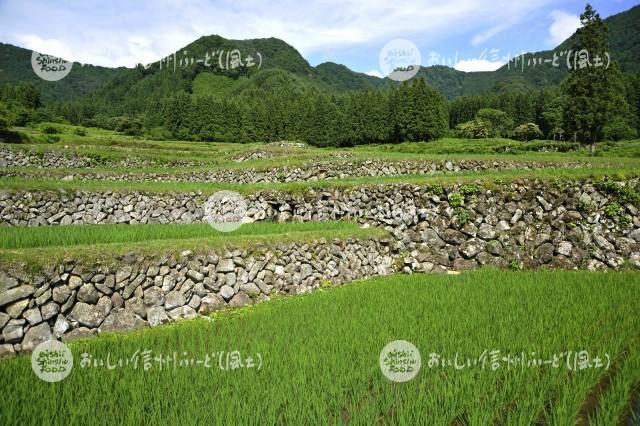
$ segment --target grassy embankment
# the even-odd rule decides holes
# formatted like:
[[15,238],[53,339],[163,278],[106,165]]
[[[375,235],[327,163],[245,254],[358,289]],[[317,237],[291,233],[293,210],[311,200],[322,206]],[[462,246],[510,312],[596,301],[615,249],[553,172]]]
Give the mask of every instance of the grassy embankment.
[[386,231],[376,228],[363,229],[353,222],[341,221],[324,222],[284,223],[262,222],[245,224],[233,232],[221,232],[206,224],[88,225],[77,225],[42,227],[0,227],[0,263],[25,262],[34,267],[45,266],[66,258],[83,259],[91,261],[113,261],[115,255],[121,255],[131,250],[141,254],[176,253],[185,250],[197,251],[226,248],[250,248],[254,249],[279,242],[307,242],[336,239],[379,237],[387,236]]

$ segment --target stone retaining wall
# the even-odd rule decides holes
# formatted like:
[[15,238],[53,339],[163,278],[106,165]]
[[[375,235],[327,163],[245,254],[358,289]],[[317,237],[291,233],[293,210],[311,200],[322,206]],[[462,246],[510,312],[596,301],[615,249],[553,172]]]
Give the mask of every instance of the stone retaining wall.
[[[261,254],[239,251],[173,259],[149,260],[126,256],[117,268],[86,270],[75,262],[56,266],[43,276],[31,277],[19,272],[0,277],[0,326],[3,340],[0,351],[7,353],[28,348],[49,333],[69,338],[110,330],[158,323],[170,318],[191,317],[205,306],[234,306],[268,298],[274,289],[286,293],[300,293],[316,287],[326,280],[343,282],[362,277],[393,272],[441,272],[489,266],[504,268],[554,268],[600,270],[640,267],[640,218],[638,214],[638,180],[605,183],[588,180],[553,182],[522,180],[500,185],[454,185],[447,187],[421,185],[384,185],[288,193],[265,191],[248,196],[248,220],[304,221],[351,219],[368,226],[382,226],[395,237],[389,241],[369,240],[280,245]],[[190,223],[202,221],[205,195],[196,193],[169,194],[62,192],[20,192],[4,192],[0,198],[0,213],[5,225],[35,225],[70,223]]]
[[[373,226],[384,226],[396,236],[398,249],[413,253],[412,269],[421,270],[442,269],[465,269],[486,264],[503,266],[551,264],[569,268],[576,267],[594,269],[619,268],[626,263],[637,264],[640,239],[640,219],[637,206],[626,197],[590,180],[558,183],[523,180],[490,188],[474,185],[456,185],[446,188],[424,185],[384,185],[324,190],[310,190],[296,194],[267,191],[257,192],[246,197],[248,206],[246,221],[274,220],[279,221],[314,221],[348,219]],[[119,193],[109,192],[20,191],[0,193],[0,220],[3,225],[40,225],[114,223],[199,223],[204,219],[203,205],[208,197],[200,193],[158,194],[131,192]],[[621,190],[626,187],[637,196],[638,182],[634,180],[613,185]]]
[[253,250],[241,249],[195,254],[190,252],[158,258],[145,258],[129,253],[113,266],[87,265],[70,259],[33,276],[19,269],[0,273],[0,357],[31,350],[39,343],[54,337],[69,340],[112,331],[157,325],[182,318],[188,318],[226,307],[237,307],[266,300],[276,294],[299,294],[330,283],[338,284],[373,275],[385,275],[394,271],[393,253],[388,241],[358,240],[349,239],[303,243],[283,243]]
[[39,172],[15,170],[0,170],[0,177],[40,177],[45,178],[50,177],[66,180],[86,181],[90,180],[150,182],[209,182],[232,183],[279,183],[299,181],[308,181],[333,180],[353,177],[418,175],[491,170],[534,170],[546,168],[574,168],[585,167],[586,163],[574,161],[560,163],[556,162],[497,160],[486,161],[478,160],[447,160],[435,161],[431,160],[377,161],[316,162],[298,167],[281,166],[259,171],[255,168],[237,169],[222,169],[199,171],[187,171],[176,173],[150,172],[140,173],[117,173],[95,172],[61,173],[54,170],[44,170]]
[[140,167],[164,165],[179,166],[196,166],[204,164],[192,161],[182,161],[178,160],[167,163],[152,160],[139,157],[130,157],[120,160],[110,160],[80,155],[73,152],[66,152],[53,150],[45,151],[41,153],[29,150],[19,149],[0,148],[0,168],[13,167],[31,167],[44,169],[69,168],[89,169],[97,167]]

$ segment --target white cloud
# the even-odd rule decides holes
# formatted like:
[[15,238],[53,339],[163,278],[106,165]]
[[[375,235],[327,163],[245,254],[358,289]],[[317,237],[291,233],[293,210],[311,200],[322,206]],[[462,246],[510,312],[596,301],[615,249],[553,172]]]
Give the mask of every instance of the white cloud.
[[50,39],[45,39],[33,34],[27,34],[25,35],[19,35],[17,38],[21,46],[22,47],[41,53],[52,55],[63,59],[70,60],[74,58],[72,51],[65,43],[56,39],[48,38]]
[[365,73],[365,74],[376,77],[381,78],[383,78],[383,76],[379,70],[372,70]]
[[494,71],[501,67],[505,63],[501,62],[495,62],[484,59],[472,59],[470,60],[461,60],[456,63],[455,68],[460,71],[470,72],[479,71]]
[[549,28],[549,42],[554,45],[558,45],[571,36],[581,25],[579,16],[558,10],[551,11],[552,22]]

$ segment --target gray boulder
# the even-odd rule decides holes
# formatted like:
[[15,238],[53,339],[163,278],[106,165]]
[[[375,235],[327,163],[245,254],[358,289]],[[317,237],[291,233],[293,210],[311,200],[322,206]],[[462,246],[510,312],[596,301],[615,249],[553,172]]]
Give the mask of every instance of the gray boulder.
[[141,328],[146,326],[147,322],[130,311],[126,309],[118,309],[111,312],[110,316],[107,316],[98,329],[98,333],[110,332],[122,330],[127,330]]
[[74,319],[79,323],[90,328],[95,328],[99,326],[104,321],[105,317],[103,313],[97,307],[87,304],[83,302],[77,302],[73,308],[69,316]]
[[47,323],[42,323],[32,327],[26,332],[21,344],[22,351],[30,352],[31,351],[42,342],[50,340],[55,340],[50,327]]

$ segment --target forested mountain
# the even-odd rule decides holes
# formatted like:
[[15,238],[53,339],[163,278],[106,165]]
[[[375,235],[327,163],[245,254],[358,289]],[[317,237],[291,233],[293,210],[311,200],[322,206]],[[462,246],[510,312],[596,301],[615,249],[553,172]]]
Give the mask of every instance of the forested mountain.
[[[297,50],[283,41],[275,38],[242,40],[230,40],[214,35],[201,38],[177,51],[175,58],[156,63],[147,68],[142,67],[116,78],[96,93],[98,99],[117,99],[121,102],[127,103],[143,94],[149,94],[152,99],[160,98],[176,91],[184,91],[198,95],[239,95],[246,90],[250,91],[259,88],[263,90],[280,90],[286,85],[292,85],[288,90],[297,90],[302,87],[309,88],[313,87],[329,94],[337,94],[349,91],[391,86],[394,82],[351,71],[346,66],[328,62],[313,67],[301,56]],[[234,51],[238,53],[242,65],[232,70],[228,62]],[[251,57],[253,66],[247,64],[246,57]]]
[[117,76],[131,71],[124,67],[112,68],[90,65],[84,65],[74,62],[71,73],[63,79],[57,82],[48,82],[41,79],[32,71],[31,60],[32,51],[9,44],[0,43],[0,87],[6,83],[13,84],[20,82],[29,82],[33,84],[39,89],[43,102],[72,100],[85,95],[95,90],[106,82]]
[[[40,90],[43,102],[65,101],[82,97],[93,92],[100,100],[140,104],[140,97],[156,100],[177,90],[191,93],[218,95],[237,94],[247,87],[285,82],[311,86],[323,91],[336,94],[348,91],[393,86],[395,82],[355,72],[343,65],[329,62],[313,67],[292,46],[276,38],[242,40],[229,40],[216,35],[202,37],[181,49],[168,61],[163,62],[163,71],[156,62],[148,69],[109,68],[75,63],[72,72],[64,79],[54,83],[42,81],[32,72],[30,62],[31,51],[7,44],[0,44],[0,84],[30,81]],[[499,93],[545,87],[559,83],[567,74],[566,65],[555,68],[548,64],[526,68],[524,72],[512,64],[493,72],[462,72],[446,66],[422,67],[418,75],[424,77],[428,83],[440,91],[449,99],[459,96],[493,92]],[[604,20],[608,27],[612,58],[618,62],[623,72],[636,73],[640,70],[640,5]],[[260,66],[240,67],[233,71],[219,69],[220,57],[212,54],[222,51],[222,64],[226,65],[226,55],[236,48],[243,59],[250,54],[257,63],[257,52],[263,56]],[[568,49],[575,35],[552,51],[537,52],[526,57],[553,57],[553,53]],[[209,67],[196,63],[181,67],[178,62],[184,59],[204,59],[208,53],[211,58]],[[290,78],[279,76],[273,80],[276,74],[267,73],[251,83],[250,79],[263,72],[275,69],[292,74]],[[136,106],[122,108],[129,111]]]
[[326,62],[316,66],[316,71],[323,83],[327,85],[332,91],[341,92],[351,90],[363,90],[373,88],[388,87],[396,83],[389,79],[383,79],[365,74],[352,71],[347,67],[343,65],[330,62]]
[[[200,38],[176,52],[176,63],[183,58],[204,58],[207,53],[223,51],[223,63],[227,52],[237,49],[243,56],[259,52],[262,56],[262,66],[246,67],[232,71],[219,69],[217,55],[209,68],[200,64],[173,67],[173,56],[169,63],[164,58],[162,70],[157,62],[146,68],[141,66],[134,68],[112,68],[74,63],[71,73],[60,81],[48,82],[36,76],[31,67],[31,50],[0,42],[0,86],[25,82],[32,83],[40,92],[42,102],[46,104],[55,101],[64,102],[92,95],[108,102],[112,101],[138,103],[138,97],[158,99],[176,91],[184,91],[200,95],[218,95],[239,94],[243,89],[257,86],[272,87],[278,84],[285,83],[314,87],[325,92],[338,94],[348,91],[392,86],[396,82],[352,71],[344,65],[328,62],[313,67],[301,56],[297,50],[283,41],[275,38],[243,40],[229,40],[215,35]],[[264,72],[274,70],[281,72]]]

